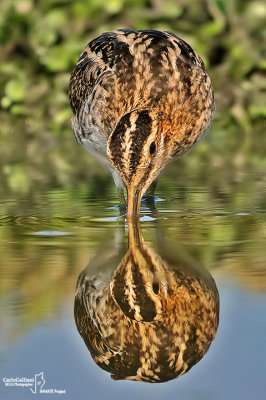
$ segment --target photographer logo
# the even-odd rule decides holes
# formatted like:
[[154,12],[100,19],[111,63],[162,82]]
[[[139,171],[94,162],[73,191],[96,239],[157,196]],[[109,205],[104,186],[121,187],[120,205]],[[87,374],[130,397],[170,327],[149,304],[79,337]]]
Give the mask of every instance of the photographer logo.
[[44,378],[44,374],[45,373],[41,372],[37,374],[35,374],[33,378],[20,377],[12,378],[14,377],[9,378],[5,377],[3,378],[3,382],[5,387],[15,387],[30,388],[31,392],[35,394],[37,393],[44,394],[60,394],[58,395],[66,394],[66,390],[51,388],[44,388],[46,381]]

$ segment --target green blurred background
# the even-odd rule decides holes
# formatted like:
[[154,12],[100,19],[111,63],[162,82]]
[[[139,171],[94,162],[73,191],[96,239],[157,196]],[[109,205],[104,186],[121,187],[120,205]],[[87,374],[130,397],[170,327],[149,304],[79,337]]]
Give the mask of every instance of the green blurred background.
[[[70,73],[76,62],[79,54],[87,43],[102,32],[121,27],[140,29],[149,28],[172,31],[186,40],[204,59],[214,87],[217,107],[216,118],[208,138],[204,141],[186,157],[169,167],[166,175],[175,181],[196,175],[198,181],[202,180],[211,187],[224,185],[243,168],[255,169],[258,176],[266,170],[265,99],[266,83],[265,79],[266,3],[262,0],[103,0],[5,0],[0,3],[0,197],[4,196],[11,191],[17,196],[31,196],[43,188],[66,187],[85,187],[89,192],[101,192],[112,185],[112,180],[82,148],[76,145],[72,136],[70,124],[71,113],[67,93]],[[213,173],[206,174],[206,165],[213,166]],[[165,184],[164,191],[172,190]],[[244,184],[252,184],[247,178]]]

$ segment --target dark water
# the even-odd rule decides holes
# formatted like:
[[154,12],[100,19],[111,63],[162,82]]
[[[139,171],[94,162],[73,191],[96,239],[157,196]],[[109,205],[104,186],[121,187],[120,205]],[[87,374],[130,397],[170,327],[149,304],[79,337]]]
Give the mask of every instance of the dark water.
[[[114,191],[106,194],[103,199],[90,197],[85,190],[52,190],[26,199],[14,200],[11,195],[1,200],[0,241],[1,267],[0,299],[1,303],[0,384],[1,399],[24,399],[54,397],[66,399],[144,398],[151,399],[176,398],[188,400],[197,399],[263,399],[266,395],[266,344],[265,340],[266,324],[266,210],[262,204],[266,191],[259,181],[257,188],[260,193],[258,201],[242,187],[234,189],[234,203],[230,197],[230,190],[218,191],[212,198],[203,184],[185,189],[179,186],[166,193],[163,184],[157,194],[159,199],[154,208],[142,205],[140,218],[143,244],[157,266],[159,257],[165,263],[182,266],[183,273],[191,262],[205,268],[205,274],[216,282],[220,300],[220,318],[216,336],[205,355],[185,374],[168,382],[155,384],[121,380],[117,381],[110,379],[110,374],[96,365],[77,330],[73,313],[76,283],[80,273],[89,264],[89,271],[97,275],[107,268],[113,273],[127,254],[128,226],[116,205],[116,195]],[[3,378],[32,378],[41,373],[37,381],[46,380],[43,389],[58,389],[67,393],[39,393],[33,394],[29,387],[4,386]],[[247,201],[250,195],[252,202]]]

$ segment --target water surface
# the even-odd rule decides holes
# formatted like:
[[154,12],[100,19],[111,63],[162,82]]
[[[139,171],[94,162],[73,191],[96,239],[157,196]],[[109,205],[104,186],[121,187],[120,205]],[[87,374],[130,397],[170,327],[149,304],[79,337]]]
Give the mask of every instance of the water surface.
[[[110,398],[134,398],[162,399],[167,396],[172,398],[213,400],[263,398],[265,394],[266,362],[265,332],[266,328],[266,226],[264,201],[266,189],[255,176],[249,176],[229,187],[217,187],[216,193],[210,193],[203,183],[193,184],[188,188],[185,183],[178,186],[163,180],[157,193],[159,199],[153,208],[142,204],[140,218],[143,237],[148,247],[155,249],[159,242],[164,247],[176,248],[198,264],[203,266],[214,279],[220,296],[220,318],[217,334],[205,356],[183,376],[165,383],[156,384],[110,380],[110,374],[95,364],[76,328],[73,312],[76,282],[81,272],[99,253],[103,261],[115,253],[122,242],[127,248],[128,228],[119,212],[115,191],[111,189],[103,198],[93,196],[83,188],[55,189],[18,199],[11,193],[1,200],[0,241],[1,267],[0,271],[1,331],[0,353],[1,357],[1,399],[27,399],[48,396],[57,396],[65,399]],[[4,377],[32,377],[42,372],[46,382],[42,389],[66,390],[66,394],[33,394],[28,387],[5,387],[2,381]],[[253,181],[253,192],[249,193],[247,181]]]

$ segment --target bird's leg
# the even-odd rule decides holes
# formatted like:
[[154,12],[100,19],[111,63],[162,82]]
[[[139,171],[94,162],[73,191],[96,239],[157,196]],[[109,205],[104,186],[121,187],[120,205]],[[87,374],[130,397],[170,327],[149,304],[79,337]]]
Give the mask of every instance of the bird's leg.
[[117,187],[117,189],[119,197],[120,202],[119,206],[120,216],[123,216],[125,214],[126,210],[127,202],[124,195],[124,188],[120,186],[121,187]]
[[156,178],[149,187],[145,193],[144,197],[146,202],[149,204],[153,204],[154,203],[155,191],[157,184],[158,180]]
[[155,179],[151,184],[147,190],[146,194],[147,193],[149,195],[154,197],[155,191],[158,181],[158,179]]
[[111,171],[114,181],[116,187],[118,192],[120,203],[120,208],[123,212],[125,210],[127,203],[127,202],[124,195],[124,184],[119,175],[115,169],[111,169]]
[[124,208],[125,206],[126,208],[127,202],[124,195],[124,189],[121,187],[117,187],[117,189],[119,197],[120,202],[120,206]]

